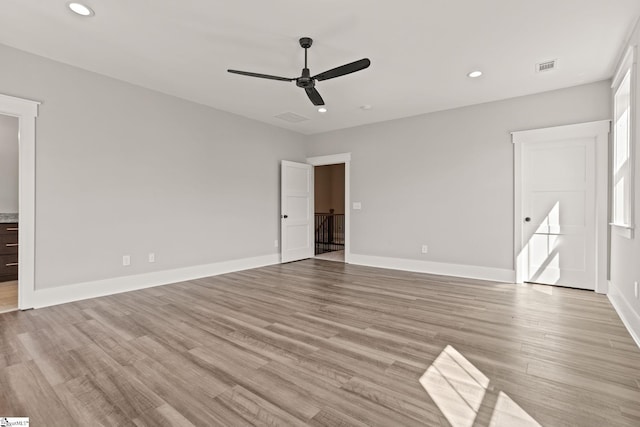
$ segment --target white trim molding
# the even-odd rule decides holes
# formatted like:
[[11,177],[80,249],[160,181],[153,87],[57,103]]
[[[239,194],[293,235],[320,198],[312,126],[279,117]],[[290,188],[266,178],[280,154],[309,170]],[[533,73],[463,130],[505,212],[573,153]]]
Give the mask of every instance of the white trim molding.
[[307,163],[316,166],[321,166],[326,165],[346,163],[351,161],[351,153],[341,153],[338,154],[322,156],[308,157],[306,160]]
[[351,153],[341,153],[337,154],[323,156],[309,157],[305,161],[312,166],[320,166],[336,164],[345,164],[345,170],[345,228],[346,229],[345,238],[344,263],[351,263],[351,221],[350,223],[351,216],[350,187],[350,171]]
[[629,302],[620,291],[614,282],[609,282],[609,292],[607,296],[623,323],[639,348],[640,348],[640,315],[634,310]]
[[19,121],[19,216],[18,283],[18,308],[22,310],[32,308],[35,288],[35,151],[36,143],[35,120],[38,115],[39,102],[0,94],[0,114],[17,117]]
[[272,265],[279,263],[279,253],[255,257],[225,261],[209,264],[134,275],[81,283],[35,291],[33,298],[33,308],[39,308],[109,295],[137,290],[207,277]]
[[611,100],[613,108],[612,151],[612,187],[615,187],[615,170],[617,144],[616,137],[617,108],[616,95],[628,72],[630,77],[630,84],[629,105],[631,114],[629,118],[627,163],[628,173],[625,188],[626,207],[624,216],[628,217],[626,224],[618,218],[615,211],[616,193],[612,188],[611,212],[612,220],[610,224],[612,231],[617,235],[632,240],[634,236],[635,199],[635,155],[637,122],[635,113],[637,104],[636,94],[637,82],[637,45],[628,47],[613,77],[611,87],[612,91]]
[[633,67],[636,63],[636,58],[637,46],[633,45],[628,47],[624,54],[623,58],[620,62],[618,67],[615,72],[614,76],[612,79],[611,88],[613,89],[617,88],[626,74],[629,69]]
[[0,94],[0,114],[9,115],[19,117],[23,116],[34,117],[38,117],[38,106],[42,103],[36,101]]
[[595,142],[595,156],[596,160],[595,179],[595,201],[596,209],[595,214],[596,230],[595,234],[596,266],[596,277],[595,292],[606,294],[608,286],[607,275],[608,251],[608,232],[609,228],[608,213],[608,171],[610,119],[598,121],[522,131],[512,132],[512,142],[514,146],[514,265],[516,273],[516,283],[522,283],[524,279],[524,258],[521,254],[522,242],[522,232],[523,202],[522,187],[523,183],[521,174],[522,168],[522,143],[535,142],[547,142],[572,138],[593,138]]
[[515,274],[514,270],[467,265],[434,262],[411,259],[385,257],[356,254],[351,254],[351,264],[382,268],[439,275],[509,283],[514,283]]

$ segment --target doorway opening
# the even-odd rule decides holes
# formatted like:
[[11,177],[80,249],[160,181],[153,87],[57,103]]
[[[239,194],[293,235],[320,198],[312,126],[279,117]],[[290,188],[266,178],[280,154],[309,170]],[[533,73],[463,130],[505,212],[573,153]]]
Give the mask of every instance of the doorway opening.
[[19,118],[0,114],[0,313],[17,310],[18,306],[18,219],[19,195]]
[[314,253],[316,258],[340,262],[344,262],[345,256],[345,163],[324,165],[314,167],[314,203],[315,209],[314,218]]
[[[341,258],[337,260],[349,264],[351,256],[351,239],[350,232],[351,228],[350,201],[350,187],[351,153],[342,153],[320,156],[306,158],[307,163],[315,168],[319,166],[336,165],[341,165],[343,168],[343,175],[344,179],[342,189],[342,198],[344,201],[344,208],[343,212],[344,216],[344,222],[342,228],[339,232],[338,236],[333,235],[343,240],[343,249]],[[318,255],[315,257],[331,257],[333,253],[338,256],[337,251]],[[319,211],[314,209],[314,213]]]
[[18,159],[19,163],[18,170],[19,176],[18,181],[19,185],[18,194],[19,203],[18,218],[19,229],[18,240],[18,308],[24,310],[36,307],[34,299],[35,295],[35,166],[35,121],[38,114],[39,102],[0,94],[0,115],[10,116],[18,119]]
[[280,251],[282,263],[291,262],[314,257],[315,248],[314,215],[316,211],[314,207],[315,201],[314,167],[330,165],[342,165],[344,181],[342,197],[344,201],[343,223],[338,225],[334,224],[332,232],[327,232],[329,236],[333,236],[334,242],[338,240],[343,248],[340,262],[349,263],[351,250],[350,233],[350,169],[351,153],[342,153],[330,155],[306,158],[306,163],[299,163],[285,160],[281,160],[281,189],[280,200],[281,204]]

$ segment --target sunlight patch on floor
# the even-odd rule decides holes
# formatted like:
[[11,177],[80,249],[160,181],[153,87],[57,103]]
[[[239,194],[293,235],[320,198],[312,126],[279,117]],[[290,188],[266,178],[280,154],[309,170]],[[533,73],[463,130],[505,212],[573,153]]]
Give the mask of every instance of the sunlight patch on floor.
[[447,346],[419,380],[422,386],[429,394],[453,427],[472,427],[474,421],[483,399],[489,379],[451,346]]
[[542,427],[539,423],[511,399],[508,395],[503,392],[500,392],[493,412],[489,427],[506,427],[510,426],[529,427]]
[[[440,354],[419,380],[420,383],[453,427],[473,427],[477,416],[483,404],[488,405],[485,398],[486,393],[490,380],[475,366],[453,347],[449,345]],[[492,412],[489,427],[542,427],[507,395],[500,392],[493,408],[489,408]]]

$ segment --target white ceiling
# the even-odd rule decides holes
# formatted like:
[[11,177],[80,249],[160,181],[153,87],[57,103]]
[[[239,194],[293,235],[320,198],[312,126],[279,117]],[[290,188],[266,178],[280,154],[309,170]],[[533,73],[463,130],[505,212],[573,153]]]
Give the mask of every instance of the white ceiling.
[[[132,83],[299,132],[310,134],[556,89],[610,78],[624,43],[640,13],[640,0],[411,0],[379,1],[363,0],[85,0],[95,11],[95,16],[84,19],[66,9],[66,0],[1,0],[0,5],[0,43]],[[304,54],[297,41],[300,36],[311,36],[315,41],[309,52],[309,65],[312,75],[367,56],[372,62],[370,69],[316,84],[330,111],[321,115],[296,84],[228,74],[227,68],[292,77],[300,76]],[[559,69],[548,73],[534,73],[535,63],[557,58]],[[284,112],[293,112],[311,119],[300,123],[289,123],[273,117]],[[478,79],[468,79],[465,74],[477,68],[486,73]],[[358,108],[366,103],[373,107],[367,111]]]

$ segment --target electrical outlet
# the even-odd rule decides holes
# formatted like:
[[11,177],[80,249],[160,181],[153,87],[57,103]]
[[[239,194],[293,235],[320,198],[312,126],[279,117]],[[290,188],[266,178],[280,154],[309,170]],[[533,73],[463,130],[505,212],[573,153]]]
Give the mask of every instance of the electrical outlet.
[[155,261],[155,253],[149,253],[148,256],[148,262],[150,263],[154,263]]
[[426,245],[422,245],[421,252],[424,254],[428,253],[428,246]]
[[125,266],[129,266],[131,264],[131,260],[130,255],[124,255],[122,258],[122,265]]
[[638,281],[635,281],[634,284],[634,289],[635,297],[638,298],[639,294],[638,285]]
[[275,239],[274,243],[274,247],[277,248],[279,247],[279,243],[278,239]]

